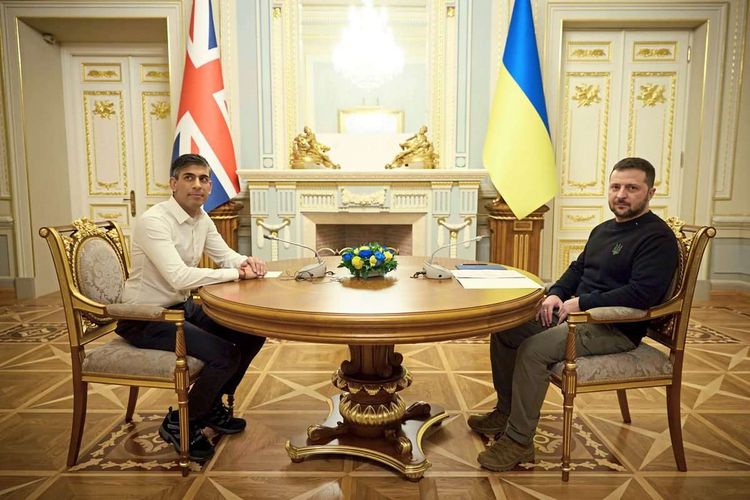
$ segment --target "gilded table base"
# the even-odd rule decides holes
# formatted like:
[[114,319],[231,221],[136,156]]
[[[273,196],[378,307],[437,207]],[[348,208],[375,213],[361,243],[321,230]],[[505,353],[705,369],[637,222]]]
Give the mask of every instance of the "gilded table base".
[[[311,426],[308,432],[287,441],[285,447],[293,462],[301,462],[308,456],[328,454],[340,454],[356,456],[374,460],[398,470],[412,481],[419,481],[431,464],[426,458],[421,447],[422,440],[427,432],[449,416],[442,407],[418,402],[408,408],[402,421],[386,431],[384,437],[364,437],[355,435],[345,422],[339,411],[340,402],[342,395],[336,395],[331,400],[331,411],[328,417],[322,424]],[[310,433],[317,439],[309,438]]]

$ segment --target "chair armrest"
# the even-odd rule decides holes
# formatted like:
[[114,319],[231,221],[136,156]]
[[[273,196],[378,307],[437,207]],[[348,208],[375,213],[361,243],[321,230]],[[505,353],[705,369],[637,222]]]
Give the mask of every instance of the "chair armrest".
[[591,319],[596,322],[627,322],[644,320],[648,315],[649,311],[647,310],[618,306],[612,306],[608,307],[599,307],[590,309],[586,311]]
[[166,321],[170,322],[179,321],[184,321],[184,310],[167,309],[159,306],[136,304],[124,304],[118,303],[116,304],[110,304],[105,306],[106,314],[114,319],[118,319],[142,321]]

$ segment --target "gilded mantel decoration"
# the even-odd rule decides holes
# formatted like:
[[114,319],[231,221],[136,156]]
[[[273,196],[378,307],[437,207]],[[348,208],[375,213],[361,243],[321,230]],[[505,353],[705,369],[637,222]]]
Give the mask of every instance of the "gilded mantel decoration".
[[335,169],[341,169],[340,165],[333,163],[327,154],[330,149],[327,145],[321,143],[317,140],[316,136],[309,127],[305,126],[302,133],[299,134],[293,139],[290,158],[290,167],[294,169],[324,168]]
[[438,167],[438,154],[435,153],[433,144],[427,138],[427,126],[423,125],[418,132],[399,145],[402,150],[394,158],[391,163],[385,165],[385,169],[393,169],[402,167],[409,168],[419,168],[430,169]]

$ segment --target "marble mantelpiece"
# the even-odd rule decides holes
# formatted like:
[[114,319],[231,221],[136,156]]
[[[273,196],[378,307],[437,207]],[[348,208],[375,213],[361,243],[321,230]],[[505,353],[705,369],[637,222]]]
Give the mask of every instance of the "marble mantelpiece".
[[254,231],[252,242],[252,254],[270,260],[303,257],[310,253],[297,247],[263,239],[263,233],[315,247],[317,224],[407,224],[412,226],[412,247],[414,255],[429,255],[440,246],[455,242],[459,244],[444,250],[440,255],[471,259],[476,257],[475,242],[465,242],[476,236],[479,185],[487,172],[477,169],[450,169],[416,170],[401,169],[385,171],[311,170],[238,170],[239,177],[248,190],[251,222]]

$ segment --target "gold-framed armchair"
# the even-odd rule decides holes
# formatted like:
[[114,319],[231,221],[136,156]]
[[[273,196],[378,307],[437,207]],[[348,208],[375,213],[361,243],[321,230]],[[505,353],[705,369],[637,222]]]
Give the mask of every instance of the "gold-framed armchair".
[[[667,223],[676,235],[679,249],[679,263],[666,300],[660,305],[644,310],[622,307],[603,307],[570,314],[568,318],[568,330],[565,361],[554,364],[550,381],[561,389],[563,396],[563,423],[562,480],[567,481],[571,470],[570,459],[572,432],[573,404],[576,394],[583,393],[616,390],[623,420],[626,424],[631,422],[626,393],[627,389],[665,386],[666,390],[667,413],[672,447],[678,470],[687,471],[684,452],[680,419],[680,397],[684,351],[691,307],[701,261],[708,243],[716,234],[715,227],[687,225],[675,218],[669,218]],[[583,323],[618,323],[644,321],[651,320],[646,336],[669,349],[668,354],[644,342],[632,351],[608,355],[577,357],[575,345],[576,328]]]
[[[118,303],[130,269],[130,259],[124,236],[118,224],[110,220],[93,222],[87,218],[75,220],[70,226],[42,227],[38,232],[47,242],[51,252],[60,289],[68,331],[72,364],[72,377],[74,401],[72,427],[67,462],[69,468],[77,463],[86,415],[88,383],[116,384],[130,387],[125,419],[127,423],[132,420],[140,387],[171,389],[177,393],[179,411],[181,454],[179,462],[184,476],[189,473],[188,400],[188,389],[203,368],[203,362],[187,355],[183,329],[184,313],[180,310],[171,310],[156,306],[124,304]],[[117,336],[103,345],[89,346],[92,342],[114,331],[117,319],[169,322],[176,324],[176,346],[174,352],[136,348]]]

